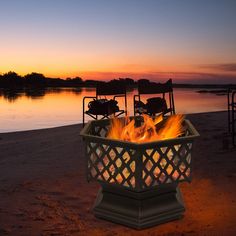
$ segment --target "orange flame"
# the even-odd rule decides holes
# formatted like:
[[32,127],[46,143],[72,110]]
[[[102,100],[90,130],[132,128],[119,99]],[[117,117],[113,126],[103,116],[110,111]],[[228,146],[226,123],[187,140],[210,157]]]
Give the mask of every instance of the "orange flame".
[[[126,141],[138,143],[150,142],[155,141],[169,139],[177,137],[183,133],[182,122],[185,116],[181,115],[173,115],[169,117],[164,121],[163,117],[164,116],[160,115],[153,119],[147,115],[142,115],[143,119],[141,126],[137,127],[135,125],[135,120],[130,120],[127,116],[124,122],[116,118],[112,119],[111,123],[111,127],[108,134],[108,138],[116,139]],[[157,126],[161,126],[161,128],[157,129]]]

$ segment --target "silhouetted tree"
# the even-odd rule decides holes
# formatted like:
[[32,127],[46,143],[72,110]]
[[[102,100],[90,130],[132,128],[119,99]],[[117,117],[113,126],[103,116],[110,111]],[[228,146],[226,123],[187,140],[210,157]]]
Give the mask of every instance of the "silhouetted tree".
[[43,74],[33,72],[33,73],[25,75],[25,82],[27,86],[34,87],[46,87],[47,85],[47,80]]
[[85,80],[84,85],[87,87],[96,87],[97,83],[99,83],[99,81],[93,80]]
[[81,77],[76,77],[71,80],[76,81],[80,83],[83,81]]
[[[78,88],[85,87],[96,87],[99,82],[100,84],[100,81],[94,80],[87,80],[83,81],[82,77],[77,76],[73,78],[66,78],[65,80],[60,78],[48,78],[43,75],[44,74],[33,72],[24,76],[24,77],[19,76],[17,73],[11,71],[0,76],[0,88],[18,89],[23,88],[31,88],[29,89],[35,88],[39,89],[38,88],[42,89],[48,87],[74,87]],[[128,89],[129,86],[131,88],[136,85],[136,83],[133,79],[129,78],[120,78],[116,79],[112,79],[110,82],[116,86],[123,85],[121,86],[125,85]],[[139,81],[149,81],[143,79]]]
[[150,86],[150,81],[147,79],[139,79],[138,82],[138,86]]
[[125,80],[126,84],[130,85],[134,85],[135,83],[135,81],[133,79],[129,78],[125,78]]
[[78,77],[74,77],[76,78],[71,79],[71,85],[77,87],[78,86],[82,86],[83,85],[83,81],[82,78]]
[[23,87],[24,83],[23,78],[16,73],[11,71],[10,72],[3,74],[1,79],[1,83],[2,83],[1,87],[6,87],[10,88],[15,89]]
[[2,87],[4,86],[2,86],[4,81],[3,76],[4,75],[0,74],[0,89]]
[[84,83],[81,77],[77,77],[73,78],[66,78],[66,81],[65,86],[78,87],[82,87]]

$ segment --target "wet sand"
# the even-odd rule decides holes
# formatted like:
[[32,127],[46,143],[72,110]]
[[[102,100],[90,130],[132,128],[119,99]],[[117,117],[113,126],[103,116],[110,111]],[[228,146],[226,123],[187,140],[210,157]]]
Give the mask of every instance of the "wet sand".
[[83,144],[80,135],[81,125],[73,125],[49,129],[0,134],[0,235],[92,235],[227,235],[236,235],[236,190],[235,186],[236,176],[236,149],[224,147],[223,143],[228,139],[227,132],[227,114],[223,112],[215,112],[190,115],[187,116],[199,132],[201,136],[195,143],[194,149],[193,180],[191,184],[181,182],[180,186],[186,205],[186,212],[182,219],[144,230],[138,231],[119,225],[95,218],[92,213],[92,207],[99,187],[97,183],[87,183],[85,175],[86,169],[86,163]]

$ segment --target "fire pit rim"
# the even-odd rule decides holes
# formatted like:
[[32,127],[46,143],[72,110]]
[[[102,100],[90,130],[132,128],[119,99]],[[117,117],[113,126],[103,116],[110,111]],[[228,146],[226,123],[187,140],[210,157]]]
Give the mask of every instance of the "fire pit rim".
[[112,138],[102,137],[91,134],[88,134],[88,131],[91,127],[94,122],[95,124],[102,123],[106,123],[110,121],[110,119],[106,119],[108,120],[97,120],[89,121],[81,131],[80,134],[83,138],[84,139],[96,141],[101,142],[105,142],[103,141],[110,143],[111,140],[112,142],[112,143],[124,146],[128,145],[130,148],[135,147],[133,148],[143,147],[145,148],[146,146],[151,147],[154,145],[164,146],[167,144],[181,143],[186,141],[188,140],[190,141],[200,136],[200,135],[189,120],[188,119],[184,119],[185,124],[186,123],[191,134],[187,136],[172,138],[163,140],[159,140],[150,142],[140,143],[136,143],[128,141],[114,139]]

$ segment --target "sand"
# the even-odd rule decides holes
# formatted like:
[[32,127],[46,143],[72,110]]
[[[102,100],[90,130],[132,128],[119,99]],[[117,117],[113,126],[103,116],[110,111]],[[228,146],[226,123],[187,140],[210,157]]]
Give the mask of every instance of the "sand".
[[224,147],[223,140],[227,140],[227,114],[222,112],[187,115],[202,136],[196,141],[194,148],[193,180],[191,184],[181,182],[180,186],[186,205],[186,212],[182,219],[147,229],[139,231],[98,219],[93,216],[92,207],[99,187],[97,183],[87,183],[85,176],[86,166],[83,143],[79,135],[82,125],[76,125],[40,130],[0,134],[0,235],[22,235],[26,236],[43,235],[236,235],[236,190],[235,186],[236,174],[236,149]]

